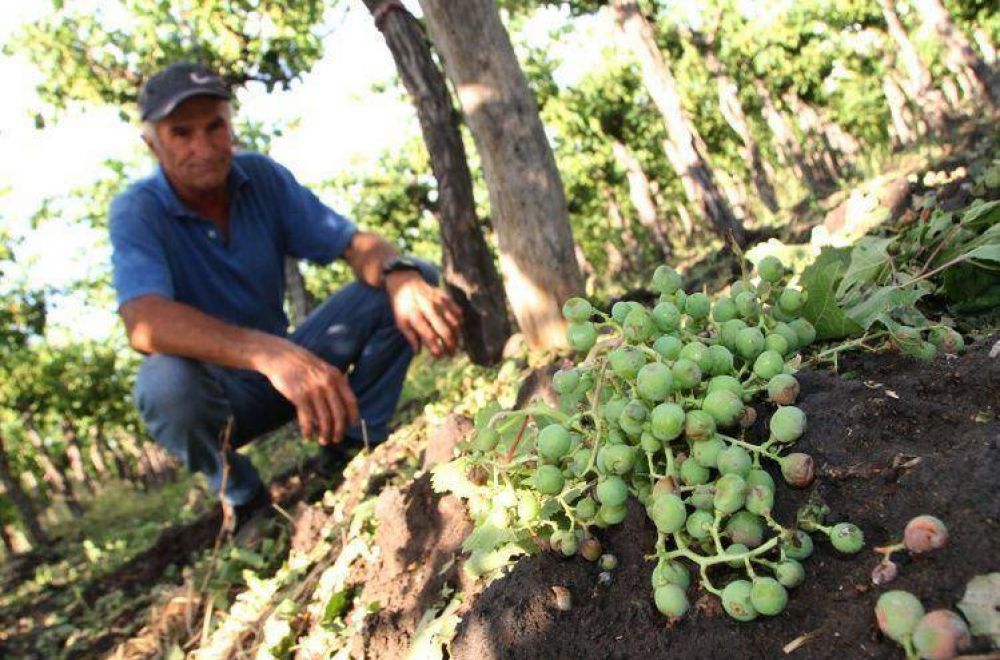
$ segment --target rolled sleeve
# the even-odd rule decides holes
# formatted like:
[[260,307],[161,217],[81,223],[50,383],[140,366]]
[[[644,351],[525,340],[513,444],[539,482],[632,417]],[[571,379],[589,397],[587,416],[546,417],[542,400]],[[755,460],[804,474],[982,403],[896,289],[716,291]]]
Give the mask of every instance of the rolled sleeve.
[[326,205],[310,190],[298,182],[288,170],[275,163],[279,178],[284,210],[282,214],[287,252],[292,256],[320,264],[327,264],[342,256],[349,246],[357,228],[355,224]]
[[118,198],[112,205],[109,212],[109,228],[112,251],[113,282],[119,307],[129,301],[142,295],[155,294],[174,299],[174,288],[164,247],[153,226],[143,216],[142,205],[129,198]]

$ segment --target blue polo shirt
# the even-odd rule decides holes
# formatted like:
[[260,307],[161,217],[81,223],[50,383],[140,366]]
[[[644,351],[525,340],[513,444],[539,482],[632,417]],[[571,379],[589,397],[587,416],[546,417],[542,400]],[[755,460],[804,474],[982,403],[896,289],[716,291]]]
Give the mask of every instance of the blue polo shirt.
[[113,281],[119,306],[141,295],[156,294],[194,307],[231,324],[285,336],[289,322],[283,309],[285,255],[325,265],[345,253],[357,226],[322,203],[311,191],[299,184],[289,171],[264,155],[243,152],[234,157],[228,181],[230,191],[229,242],[225,240],[214,224],[188,209],[175,194],[161,167],[152,175],[131,185],[112,202],[108,216],[112,253]]

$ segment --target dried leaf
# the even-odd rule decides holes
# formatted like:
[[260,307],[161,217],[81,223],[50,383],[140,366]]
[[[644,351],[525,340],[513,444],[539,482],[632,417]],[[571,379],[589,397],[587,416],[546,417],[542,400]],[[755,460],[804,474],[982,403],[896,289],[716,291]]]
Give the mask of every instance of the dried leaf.
[[988,574],[976,576],[968,583],[963,599],[958,603],[958,607],[970,623],[970,629],[973,634],[991,636],[994,646],[1000,646],[1000,571]]

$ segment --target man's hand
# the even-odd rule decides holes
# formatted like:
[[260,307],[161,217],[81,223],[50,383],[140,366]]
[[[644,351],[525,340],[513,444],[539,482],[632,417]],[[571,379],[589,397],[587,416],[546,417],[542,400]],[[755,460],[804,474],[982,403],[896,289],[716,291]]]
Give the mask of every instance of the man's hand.
[[427,283],[418,272],[411,270],[390,272],[386,277],[385,285],[391,302],[397,326],[415,352],[419,352],[422,346],[426,346],[435,358],[454,353],[458,343],[458,332],[462,319],[462,311],[444,291]]
[[340,442],[349,426],[359,421],[359,414],[357,401],[345,375],[337,368],[329,364],[309,351],[287,341],[281,349],[263,359],[259,369],[279,392],[295,406],[302,434],[306,437],[317,437],[321,445]]

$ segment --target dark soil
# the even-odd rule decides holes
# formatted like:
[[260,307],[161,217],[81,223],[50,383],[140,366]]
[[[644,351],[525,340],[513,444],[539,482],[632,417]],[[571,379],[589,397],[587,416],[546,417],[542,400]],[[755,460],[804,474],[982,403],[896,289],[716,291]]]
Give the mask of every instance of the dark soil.
[[[550,553],[522,559],[505,578],[496,581],[471,602],[451,649],[454,658],[775,658],[784,656],[783,647],[804,635],[810,635],[790,656],[805,658],[902,658],[902,649],[881,637],[874,624],[873,603],[887,588],[911,590],[930,609],[953,608],[962,597],[967,582],[975,575],[1000,570],[1000,363],[1000,357],[989,358],[990,341],[972,347],[962,358],[939,358],[930,364],[895,355],[850,355],[841,360],[841,373],[802,371],[800,405],[808,415],[809,429],[795,449],[812,454],[819,470],[816,483],[802,492],[779,486],[777,519],[792,522],[796,508],[814,495],[832,508],[831,521],[850,520],[864,530],[867,548],[855,556],[841,556],[817,536],[816,553],[806,562],[807,582],[791,592],[787,610],[776,617],[739,624],[721,612],[715,599],[694,586],[688,596],[699,605],[684,619],[671,625],[654,609],[649,579],[654,565],[642,557],[653,548],[653,529],[640,505],[633,501],[627,521],[601,535],[603,546],[621,560],[609,586],[598,585],[599,567],[578,558],[563,560]],[[933,555],[907,562],[891,585],[873,588],[868,575],[878,559],[870,548],[898,540],[908,519],[923,512],[936,515],[949,525],[949,546]],[[564,586],[573,595],[571,611],[556,610],[551,586]],[[985,639],[977,639],[976,651],[989,649]],[[725,584],[726,576],[719,573],[715,584]]]

